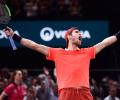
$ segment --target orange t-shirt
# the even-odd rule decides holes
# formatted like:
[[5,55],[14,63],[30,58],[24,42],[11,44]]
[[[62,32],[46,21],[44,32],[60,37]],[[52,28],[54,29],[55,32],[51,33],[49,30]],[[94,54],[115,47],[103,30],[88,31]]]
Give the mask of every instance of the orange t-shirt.
[[88,48],[82,48],[79,50],[66,50],[59,48],[49,48],[48,50],[49,54],[47,58],[49,60],[55,61],[56,71],[56,73],[58,85],[59,90],[63,88],[74,87],[79,87],[81,86],[90,88],[89,87],[89,68],[90,60],[94,58],[95,58],[95,47],[92,47]]

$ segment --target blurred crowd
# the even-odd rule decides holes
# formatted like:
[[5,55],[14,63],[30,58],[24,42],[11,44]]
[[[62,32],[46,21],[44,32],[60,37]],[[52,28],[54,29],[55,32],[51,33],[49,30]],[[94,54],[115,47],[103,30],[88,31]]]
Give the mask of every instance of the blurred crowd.
[[[25,89],[25,93],[24,100],[58,100],[58,92],[57,85],[53,80],[49,73],[48,69],[44,68],[44,69],[43,73],[36,75],[28,75],[28,70],[24,69],[21,70],[23,75],[21,76],[23,76],[22,80],[23,80],[22,84]],[[13,72],[16,70],[12,71],[8,70],[10,69],[4,68],[0,70],[0,95],[4,90],[8,85],[9,85],[11,81],[10,82]],[[8,100],[6,96],[5,100]]]
[[24,18],[30,19],[28,18],[33,19],[45,19],[48,18],[46,19],[62,18],[60,19],[65,18],[69,18],[73,17],[76,18],[80,18],[82,16],[81,11],[81,5],[80,0],[8,0],[8,4],[12,12],[12,17],[16,19],[26,19]]
[[91,86],[90,84],[91,88],[91,91],[94,97],[94,100],[120,100],[119,97],[120,99],[120,86],[119,82],[114,80],[107,76],[103,77],[98,83],[97,81],[99,80],[94,80],[93,78],[89,81],[91,81]]
[[[29,75],[29,71],[26,69],[22,69],[23,79],[23,86],[25,87],[26,91],[24,98],[24,100],[58,100],[58,89],[56,81],[53,79],[51,75],[49,70],[48,69],[44,67],[43,69],[43,73],[33,75]],[[120,100],[120,86],[119,82],[115,81],[109,77],[107,76],[105,76],[98,82],[92,78],[90,80],[91,85],[90,86],[92,94],[93,94],[94,100]],[[11,71],[7,68],[3,68],[1,69],[0,70],[0,94],[10,83],[11,76],[13,72],[14,71]],[[54,76],[56,76],[55,71],[52,72],[54,72]],[[8,98],[4,99],[7,100],[7,99]]]

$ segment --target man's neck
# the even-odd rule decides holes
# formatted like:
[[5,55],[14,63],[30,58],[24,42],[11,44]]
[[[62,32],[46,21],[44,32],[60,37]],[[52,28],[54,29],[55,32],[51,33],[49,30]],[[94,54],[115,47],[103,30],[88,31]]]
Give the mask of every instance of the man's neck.
[[80,48],[78,46],[74,45],[68,45],[68,48],[66,49],[71,50],[80,50]]

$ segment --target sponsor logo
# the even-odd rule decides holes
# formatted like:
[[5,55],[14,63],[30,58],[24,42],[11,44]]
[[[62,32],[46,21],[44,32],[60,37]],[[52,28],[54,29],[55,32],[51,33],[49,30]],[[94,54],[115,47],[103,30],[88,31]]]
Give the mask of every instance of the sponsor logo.
[[[40,37],[42,40],[48,42],[46,41],[50,41],[55,38],[58,39],[64,39],[64,37],[66,30],[55,30],[50,27],[45,27],[41,29],[40,33]],[[82,31],[83,30],[80,31],[82,35],[83,40],[84,38],[91,39],[91,36],[89,31],[88,30]]]

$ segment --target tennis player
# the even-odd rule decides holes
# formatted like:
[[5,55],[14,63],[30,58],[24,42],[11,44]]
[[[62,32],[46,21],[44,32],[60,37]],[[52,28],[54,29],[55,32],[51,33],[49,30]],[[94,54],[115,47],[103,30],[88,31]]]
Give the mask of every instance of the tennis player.
[[55,62],[57,78],[58,87],[59,91],[59,100],[93,100],[93,98],[90,91],[89,76],[89,70],[90,60],[95,58],[96,53],[97,54],[106,47],[114,43],[119,39],[120,41],[120,34],[119,32],[116,34],[105,39],[99,43],[91,47],[87,48],[79,48],[82,42],[82,36],[80,32],[77,28],[73,27],[69,29],[68,29],[65,35],[65,39],[67,44],[67,48],[66,49],[58,48],[54,48],[48,47],[44,45],[38,44],[30,40],[19,36],[13,33],[13,30],[10,28],[7,29],[9,30],[4,30],[7,36],[13,36],[13,39],[16,41],[20,42],[22,45],[34,50],[35,50],[43,54],[47,57],[47,59],[51,60]]

